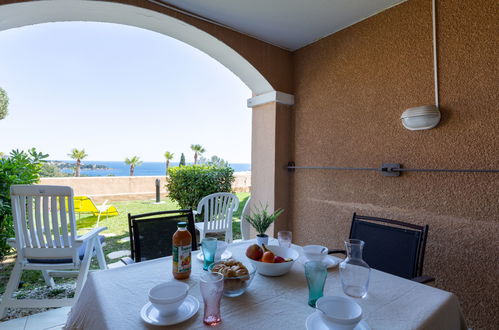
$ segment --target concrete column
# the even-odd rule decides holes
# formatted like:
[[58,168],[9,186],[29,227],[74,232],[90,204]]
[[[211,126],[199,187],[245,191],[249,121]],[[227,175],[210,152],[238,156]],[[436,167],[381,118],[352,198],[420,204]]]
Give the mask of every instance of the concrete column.
[[[290,106],[274,102],[270,102],[253,108],[252,117],[252,186],[251,191],[252,195],[251,210],[255,210],[256,207],[268,205],[268,209],[272,212],[277,209],[281,208],[285,210],[284,212],[278,219],[274,226],[270,228],[267,234],[275,237],[278,230],[291,230],[290,226],[288,222],[290,209],[288,205],[289,193],[289,174],[286,168],[287,163],[290,159],[290,134],[291,112]],[[257,235],[251,227],[251,229],[251,236]]]

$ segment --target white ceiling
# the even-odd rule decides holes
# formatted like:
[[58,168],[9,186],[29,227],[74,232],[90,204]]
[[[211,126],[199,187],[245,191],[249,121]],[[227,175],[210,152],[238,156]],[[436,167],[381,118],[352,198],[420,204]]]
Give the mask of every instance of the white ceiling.
[[159,0],[166,4],[170,4],[182,9],[227,26],[238,31],[283,48],[293,51],[360,21],[407,0]]

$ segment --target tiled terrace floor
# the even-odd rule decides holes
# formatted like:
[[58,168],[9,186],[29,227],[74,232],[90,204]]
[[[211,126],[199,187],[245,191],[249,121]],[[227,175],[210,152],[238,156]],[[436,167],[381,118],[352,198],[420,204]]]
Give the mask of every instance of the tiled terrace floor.
[[51,310],[45,312],[24,317],[7,321],[0,323],[0,330],[57,330],[62,329],[67,319],[67,315],[70,311],[70,307],[64,307],[60,308]]

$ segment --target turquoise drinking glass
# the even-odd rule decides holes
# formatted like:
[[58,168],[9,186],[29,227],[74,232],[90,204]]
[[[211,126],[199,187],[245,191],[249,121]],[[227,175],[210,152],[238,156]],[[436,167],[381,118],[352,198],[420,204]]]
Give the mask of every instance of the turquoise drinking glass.
[[323,296],[323,292],[327,274],[326,264],[320,261],[310,261],[305,264],[305,274],[309,290],[308,304],[315,309],[316,301]]
[[214,263],[217,247],[217,238],[204,238],[201,243],[201,247],[204,259],[204,263],[203,268],[206,271],[210,265]]

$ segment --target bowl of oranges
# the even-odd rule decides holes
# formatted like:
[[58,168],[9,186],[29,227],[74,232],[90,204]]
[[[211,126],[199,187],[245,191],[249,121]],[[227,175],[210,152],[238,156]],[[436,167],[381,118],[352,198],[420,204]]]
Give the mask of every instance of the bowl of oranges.
[[288,273],[299,256],[299,252],[292,248],[269,245],[271,246],[262,245],[262,247],[256,244],[253,244],[248,247],[246,251],[246,255],[251,263],[259,274],[267,276],[280,276]]

